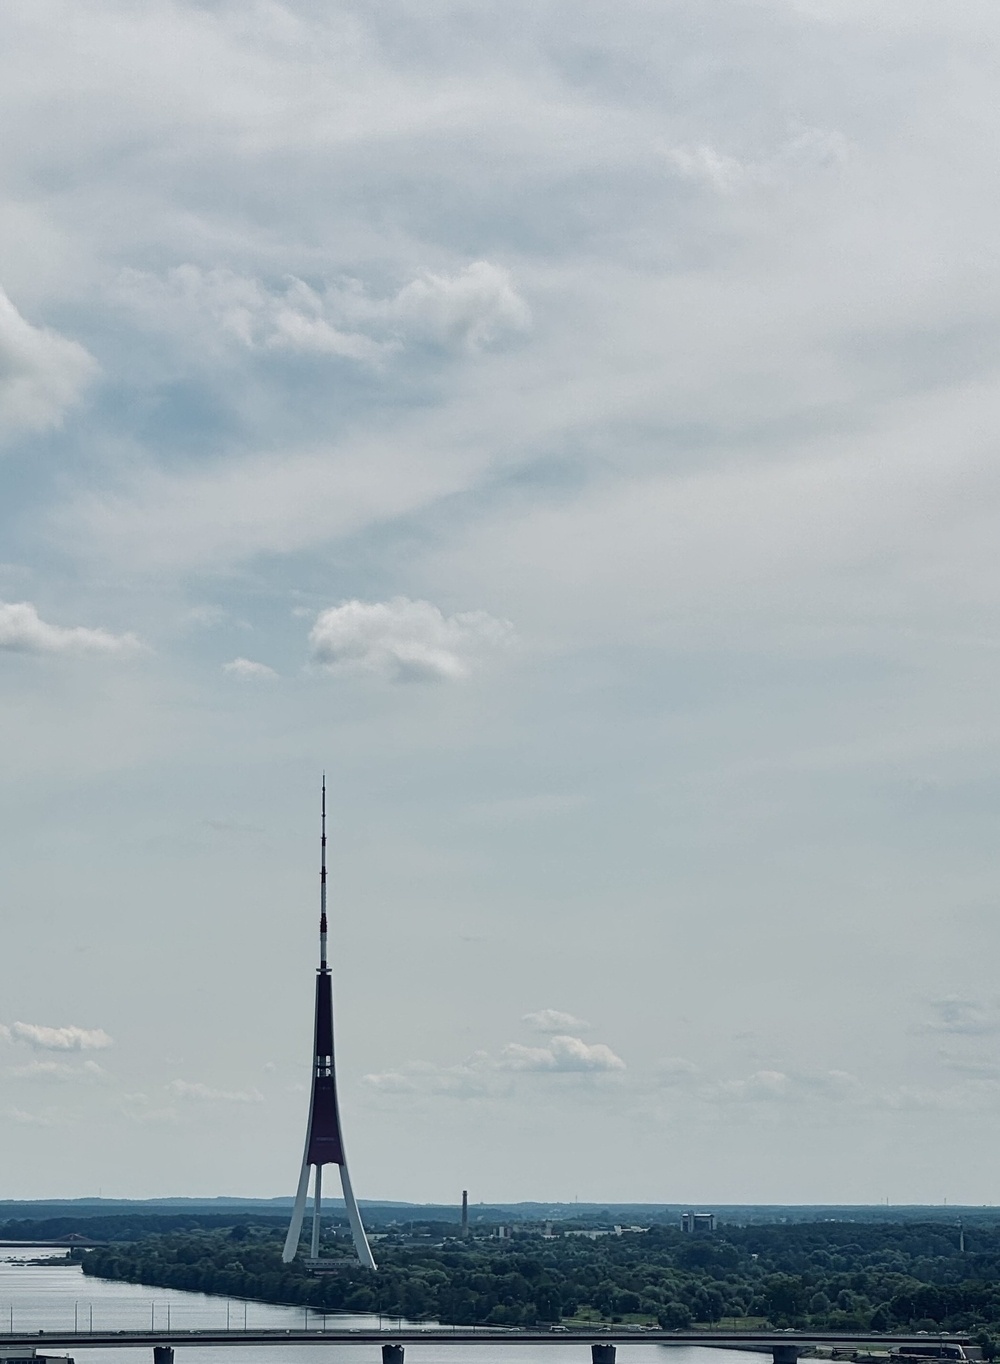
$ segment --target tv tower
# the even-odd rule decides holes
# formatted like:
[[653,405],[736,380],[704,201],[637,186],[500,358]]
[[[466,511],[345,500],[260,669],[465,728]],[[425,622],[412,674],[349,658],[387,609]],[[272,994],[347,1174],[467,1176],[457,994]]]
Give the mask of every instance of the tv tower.
[[322,787],[321,824],[320,923],[320,959],[316,987],[313,1078],[303,1160],[293,1212],[282,1255],[283,1262],[292,1262],[298,1250],[307,1199],[310,1168],[315,1170],[310,1260],[318,1261],[322,1196],[322,1170],[325,1165],[337,1165],[355,1250],[362,1265],[372,1270],[376,1268],[350,1182],[343,1142],[335,1078],[332,992],[332,978],[327,959],[326,866],[326,837],[325,774]]

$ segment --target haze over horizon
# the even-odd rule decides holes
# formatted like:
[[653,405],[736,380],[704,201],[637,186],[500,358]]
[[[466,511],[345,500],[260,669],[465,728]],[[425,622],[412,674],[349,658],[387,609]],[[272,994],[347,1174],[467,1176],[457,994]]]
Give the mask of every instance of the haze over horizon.
[[1000,272],[997,255],[1000,14],[988,4],[839,0],[507,1],[11,0],[0,22],[0,745],[0,1144],[0,1198],[294,1193],[305,1118],[316,936],[320,773],[329,780],[331,921],[341,1100],[352,1179],[359,1198],[690,1202],[727,1203],[1000,1203],[1000,1175],[985,1135],[1000,1112],[1000,718]]

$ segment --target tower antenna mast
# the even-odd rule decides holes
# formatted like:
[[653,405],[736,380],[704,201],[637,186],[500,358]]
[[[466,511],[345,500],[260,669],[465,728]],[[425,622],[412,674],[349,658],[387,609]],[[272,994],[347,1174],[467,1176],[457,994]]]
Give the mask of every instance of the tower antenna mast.
[[330,1164],[338,1166],[343,1195],[355,1250],[361,1265],[372,1270],[376,1268],[353,1192],[347,1167],[336,1087],[334,1050],[332,977],[328,962],[326,831],[326,786],[324,772],[321,799],[320,960],[316,981],[313,1075],[304,1154],[293,1212],[281,1259],[287,1263],[294,1259],[299,1247],[308,1193],[310,1170],[315,1170],[310,1262],[319,1263],[323,1166]]

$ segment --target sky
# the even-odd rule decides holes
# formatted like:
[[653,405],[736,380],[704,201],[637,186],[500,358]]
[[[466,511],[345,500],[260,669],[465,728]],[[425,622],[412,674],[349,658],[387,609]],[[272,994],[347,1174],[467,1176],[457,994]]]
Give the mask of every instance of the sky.
[[1000,15],[977,0],[615,0],[9,0],[0,16],[0,1143],[2,1197],[292,1195],[305,1126],[316,933],[320,778],[329,781],[331,922],[341,1102],[354,1189],[362,1199],[663,1201],[1000,1203],[991,1132],[1000,1113],[1000,247]]

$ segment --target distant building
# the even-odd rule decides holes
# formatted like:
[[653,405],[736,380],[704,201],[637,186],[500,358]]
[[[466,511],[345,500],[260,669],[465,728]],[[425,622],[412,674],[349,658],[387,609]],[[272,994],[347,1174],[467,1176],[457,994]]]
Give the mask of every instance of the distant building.
[[716,1227],[716,1215],[711,1212],[701,1212],[687,1211],[681,1215],[681,1231],[690,1234],[715,1232]]

